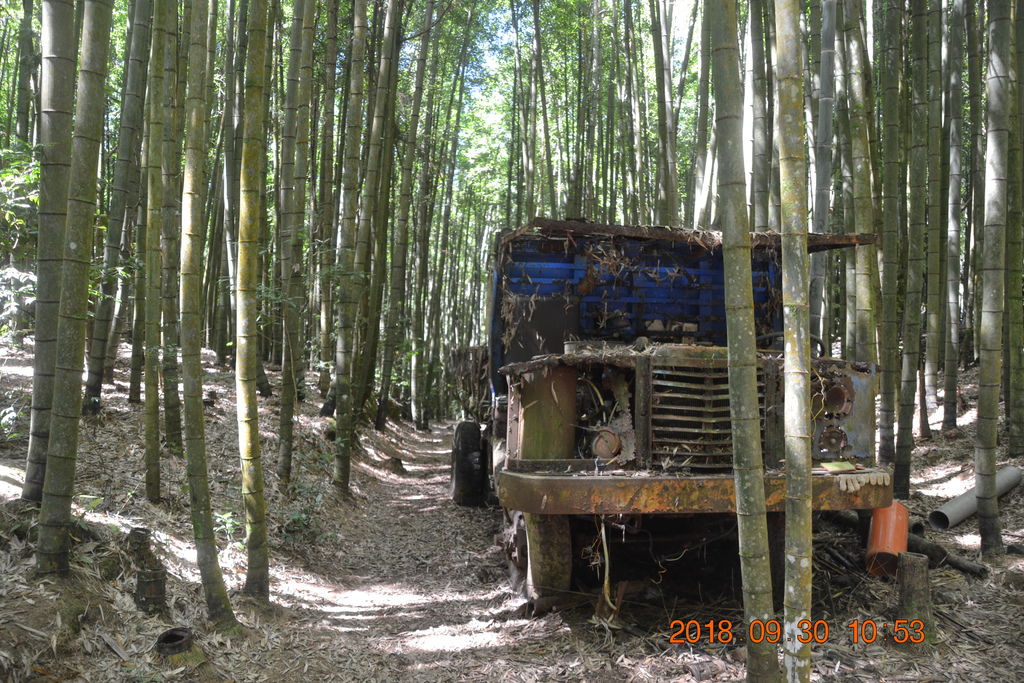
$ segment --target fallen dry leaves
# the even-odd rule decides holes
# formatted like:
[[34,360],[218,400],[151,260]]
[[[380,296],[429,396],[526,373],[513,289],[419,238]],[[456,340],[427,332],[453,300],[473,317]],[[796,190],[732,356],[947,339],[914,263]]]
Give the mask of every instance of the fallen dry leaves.
[[[17,439],[0,444],[0,681],[192,681],[197,672],[167,666],[152,650],[157,634],[173,626],[191,626],[210,663],[209,680],[262,681],[434,680],[591,681],[737,680],[745,674],[745,650],[734,646],[669,644],[671,619],[741,619],[736,596],[706,593],[700,601],[651,586],[624,604],[618,620],[593,620],[593,603],[531,619],[524,618],[523,601],[509,586],[503,553],[493,542],[502,522],[499,510],[456,508],[447,499],[448,425],[423,434],[400,422],[362,435],[363,455],[354,465],[352,496],[341,498],[329,483],[330,450],[313,402],[303,404],[297,414],[294,490],[283,492],[267,466],[273,585],[270,605],[238,594],[245,572],[231,375],[207,362],[207,385],[217,393],[206,410],[210,475],[223,571],[245,633],[228,637],[208,627],[194,560],[183,461],[168,454],[162,459],[165,501],[153,506],[143,497],[141,408],[127,404],[125,368],[118,367],[118,384],[107,393],[104,413],[82,421],[75,514],[83,520],[69,579],[38,581],[33,575],[32,545],[25,535],[32,516],[17,499],[26,441]],[[1024,618],[1024,561],[1012,555],[997,562],[986,580],[972,579],[950,569],[932,570],[932,587],[940,626],[935,646],[906,649],[852,643],[844,624],[855,618],[892,621],[895,585],[865,575],[857,565],[863,556],[849,532],[821,528],[816,541],[816,615],[833,625],[829,641],[814,648],[815,680],[1015,680],[1021,673],[1019,624]],[[146,616],[133,604],[134,570],[121,538],[134,525],[153,529],[153,547],[168,569],[167,614]],[[916,449],[917,488],[927,490],[943,477],[969,476],[973,425],[962,424],[963,439],[936,438]],[[9,369],[31,362],[26,351],[3,347],[0,398],[22,401],[31,378]],[[260,399],[264,458],[272,464],[276,450],[276,398]],[[1003,501],[1008,541],[1024,539],[1023,493],[1016,491]],[[970,556],[956,539],[973,531],[970,524],[929,537]],[[918,494],[907,505],[917,518],[945,499]],[[403,473],[390,458],[401,458]]]

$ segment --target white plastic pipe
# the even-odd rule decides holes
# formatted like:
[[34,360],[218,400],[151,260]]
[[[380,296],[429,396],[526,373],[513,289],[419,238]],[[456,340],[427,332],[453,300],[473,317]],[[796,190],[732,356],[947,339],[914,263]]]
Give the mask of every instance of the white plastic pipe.
[[[977,512],[977,502],[975,489],[973,486],[969,491],[949,501],[938,509],[930,513],[928,519],[930,525],[935,529],[944,530],[956,526]],[[1007,466],[996,472],[996,482],[997,496],[1001,496],[1019,484],[1022,478],[1022,472],[1020,468],[1013,466]]]

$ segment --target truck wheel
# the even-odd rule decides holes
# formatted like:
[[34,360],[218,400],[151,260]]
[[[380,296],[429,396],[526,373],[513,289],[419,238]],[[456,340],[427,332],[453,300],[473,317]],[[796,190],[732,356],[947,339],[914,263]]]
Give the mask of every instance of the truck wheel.
[[525,593],[525,589],[528,561],[526,528],[524,512],[516,511],[506,511],[507,526],[503,537],[504,547],[507,555],[511,586],[514,591]]
[[526,597],[531,600],[561,596],[570,589],[572,570],[572,548],[569,518],[563,515],[528,514],[524,514],[527,540],[527,556]]
[[484,504],[486,497],[486,464],[481,442],[481,432],[478,423],[468,421],[457,424],[454,433],[451,460],[450,483],[450,498],[457,504],[463,506],[478,507]]

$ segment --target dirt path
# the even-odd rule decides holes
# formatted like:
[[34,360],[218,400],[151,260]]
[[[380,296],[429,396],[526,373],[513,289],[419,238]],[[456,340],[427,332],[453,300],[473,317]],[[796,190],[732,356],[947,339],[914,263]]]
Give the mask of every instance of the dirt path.
[[[304,592],[305,607],[295,607],[324,629],[340,632],[351,657],[336,674],[407,680],[629,680],[641,674],[639,680],[661,678],[669,670],[660,666],[658,676],[640,661],[655,653],[651,643],[627,635],[631,647],[615,646],[615,636],[604,628],[587,626],[585,612],[572,615],[569,622],[559,614],[525,620],[523,600],[509,587],[504,557],[494,540],[501,519],[498,510],[459,508],[448,501],[448,466],[451,426],[436,428],[426,435],[402,425],[393,425],[385,434],[369,433],[363,437],[368,456],[358,467],[359,507],[349,508],[341,524],[343,541],[332,567],[317,563],[317,586]],[[405,474],[384,474],[372,465],[389,456],[402,458]]]

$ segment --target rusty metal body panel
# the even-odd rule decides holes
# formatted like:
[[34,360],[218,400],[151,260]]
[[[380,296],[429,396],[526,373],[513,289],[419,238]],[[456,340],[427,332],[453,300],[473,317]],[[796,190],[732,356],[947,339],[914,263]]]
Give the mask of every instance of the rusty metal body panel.
[[[510,447],[511,458],[566,457],[594,457],[580,432],[613,430],[617,437],[635,438],[637,446],[631,469],[730,469],[732,457],[727,350],[723,347],[649,343],[639,348],[621,345],[574,346],[570,353],[542,355],[500,369],[509,379],[509,396],[522,396],[520,410],[537,416],[532,420],[516,415],[518,433],[509,443],[523,443],[524,436],[536,429],[539,447],[520,454]],[[867,364],[828,358],[812,360],[812,456],[819,461],[846,461],[867,465],[874,460],[874,368]],[[762,443],[767,467],[775,466],[781,458],[783,402],[781,353],[766,350],[759,355],[758,390],[761,407]],[[547,424],[549,417],[576,406],[575,384],[583,405],[577,425],[576,446],[566,447],[565,429],[556,437]],[[616,406],[601,419],[593,414],[601,409],[590,394],[597,394],[597,403],[614,398]],[[555,437],[562,446],[545,454],[543,445]],[[573,421],[563,415],[562,424]]]
[[[494,475],[500,504],[507,509],[546,515],[632,515],[727,514],[735,512],[735,485],[731,472],[732,453],[728,387],[727,350],[721,347],[653,343],[642,347],[576,345],[569,354],[550,354],[505,367],[501,370],[509,379],[510,417],[508,458]],[[837,359],[814,359],[811,404],[813,430],[812,451],[816,461],[845,461],[861,468],[842,474],[823,472],[813,478],[812,507],[816,510],[871,509],[890,505],[893,493],[887,471],[863,467],[872,462],[874,418],[874,368]],[[782,450],[783,397],[780,353],[760,353],[759,384],[765,464],[770,468],[779,461]],[[784,510],[785,476],[770,469],[765,476],[766,505],[771,513]],[[616,406],[595,421],[592,415],[609,401],[587,400],[591,391],[600,397],[600,380]],[[564,413],[577,410],[577,395],[582,402],[574,436]],[[551,428],[555,417],[562,428]]]
[[[498,473],[497,482],[499,499],[503,507],[534,513],[561,515],[735,513],[735,487],[732,474],[706,475],[658,475],[644,476],[640,473],[603,474],[588,472],[530,472],[516,471],[511,467]],[[888,506],[892,501],[892,485],[864,483],[857,491],[844,491],[839,484],[841,477],[859,475],[837,475],[813,477],[812,507],[817,510],[868,509]],[[786,479],[781,473],[770,473],[765,476],[765,491],[767,510],[773,512],[784,511]]]

